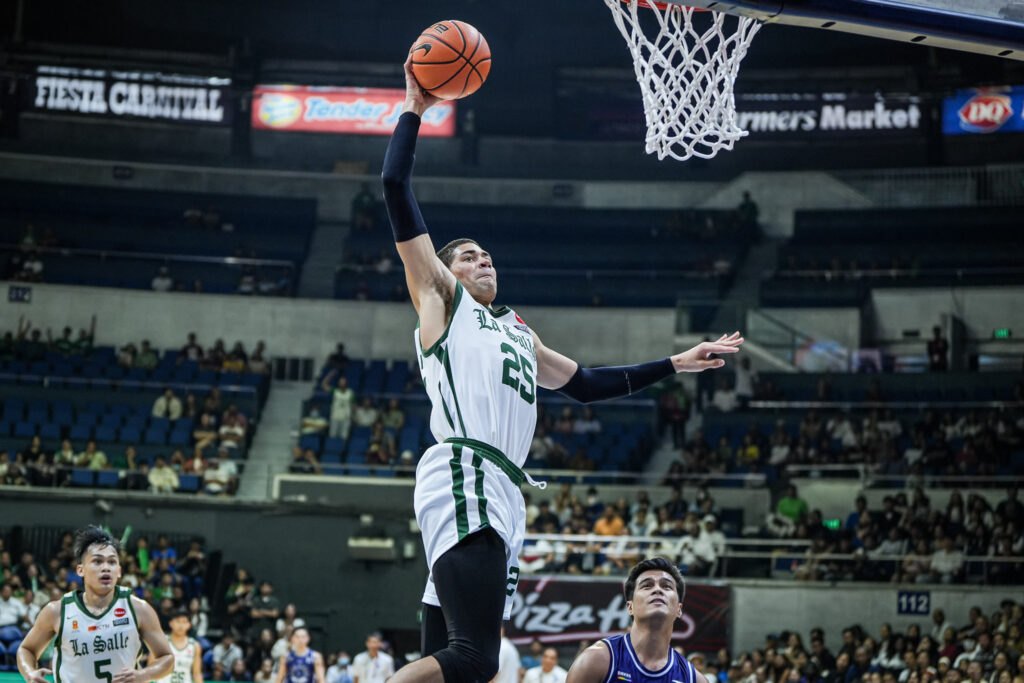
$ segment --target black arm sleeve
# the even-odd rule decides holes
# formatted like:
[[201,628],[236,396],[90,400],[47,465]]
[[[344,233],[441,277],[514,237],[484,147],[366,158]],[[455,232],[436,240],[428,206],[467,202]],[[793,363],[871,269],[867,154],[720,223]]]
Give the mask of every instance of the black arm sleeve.
[[428,232],[411,187],[411,179],[415,156],[415,149],[420,123],[420,117],[410,111],[402,114],[390,141],[385,157],[382,176],[385,203],[396,243],[410,240]]
[[670,358],[660,360],[631,366],[596,368],[591,369],[580,366],[569,382],[557,390],[564,395],[584,403],[628,396],[676,373]]

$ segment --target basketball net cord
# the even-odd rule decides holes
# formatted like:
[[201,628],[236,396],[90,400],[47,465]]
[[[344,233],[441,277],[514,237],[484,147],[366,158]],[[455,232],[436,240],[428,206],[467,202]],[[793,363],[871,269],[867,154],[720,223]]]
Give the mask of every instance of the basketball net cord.
[[[758,21],[745,17],[734,18],[739,26],[734,30],[726,26],[727,14],[641,0],[605,0],[613,14],[616,25],[626,40],[633,57],[635,72],[641,90],[647,129],[646,153],[656,153],[661,161],[668,156],[683,161],[694,156],[710,160],[721,150],[732,150],[735,142],[749,134],[738,126],[735,106],[734,85],[743,58],[760,26]],[[646,7],[657,21],[657,36],[647,38],[638,15],[638,6]],[[711,25],[701,33],[694,25],[693,18],[697,13],[710,15]]]

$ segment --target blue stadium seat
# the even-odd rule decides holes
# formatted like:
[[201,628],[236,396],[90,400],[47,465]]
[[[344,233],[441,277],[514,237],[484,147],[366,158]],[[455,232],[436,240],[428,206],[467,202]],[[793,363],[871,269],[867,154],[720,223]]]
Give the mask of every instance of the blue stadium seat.
[[195,492],[199,490],[201,485],[201,481],[199,476],[195,475],[181,474],[183,475],[179,475],[179,491],[186,492]]
[[[99,426],[95,428],[94,437],[97,441],[104,442],[110,442],[117,441],[117,429],[111,427]],[[135,441],[137,441],[136,437]]]
[[168,438],[168,443],[171,445],[177,445],[181,446],[188,445],[191,439],[191,435],[190,431],[176,428],[175,430],[171,432]]
[[9,436],[11,432],[11,422],[4,420],[0,420],[0,438],[3,438]]
[[[145,433],[143,442],[147,444],[160,445],[165,445],[167,442],[167,432],[159,429],[150,428]],[[130,428],[126,428],[122,430],[122,438],[126,430]]]
[[100,426],[114,428],[116,429],[121,427],[122,421],[122,416],[115,414],[104,414],[100,419]]
[[13,436],[23,438],[30,438],[36,434],[36,424],[22,421],[15,423],[14,427]]
[[145,429],[148,417],[142,415],[128,415],[124,422],[124,426],[140,429]]
[[127,374],[126,370],[123,367],[116,365],[104,367],[103,374],[104,377],[115,380],[123,379]]
[[126,417],[132,413],[132,408],[131,404],[121,403],[110,405],[109,413],[116,415],[123,417],[122,418]]
[[71,479],[71,486],[91,487],[95,485],[95,476],[96,472],[91,470],[77,468],[72,470]]
[[15,626],[6,626],[0,629],[0,642],[7,644],[16,641],[20,641],[23,636],[22,632]]
[[323,450],[324,454],[340,454],[344,452],[346,444],[345,440],[341,438],[335,438],[329,437],[324,441]]
[[60,439],[61,435],[61,426],[54,423],[41,424],[39,431],[39,436],[44,439]]
[[46,413],[49,409],[49,404],[47,400],[43,399],[33,399],[28,402],[27,408],[30,413],[34,412],[38,413],[39,412]]
[[[134,443],[138,443],[141,439],[141,429],[133,426],[126,426],[120,430],[119,440],[123,442]],[[99,429],[97,429],[97,440],[107,440],[105,439],[101,439],[99,435]]]
[[70,428],[69,439],[73,441],[86,441],[92,438],[92,428],[87,425],[78,423]]
[[320,458],[321,465],[336,464],[341,464],[341,454],[337,452],[329,453],[325,452]]
[[304,450],[307,449],[313,449],[315,452],[319,453],[321,449],[321,440],[320,436],[313,434],[307,434],[299,438],[299,447]]
[[111,488],[117,487],[120,481],[120,476],[118,471],[112,470],[102,470],[97,472],[96,477],[96,486]]
[[165,432],[170,430],[170,421],[168,418],[152,417],[149,422],[150,429],[163,431]]
[[49,411],[44,409],[45,410],[30,410],[25,421],[40,424],[45,423],[49,421]]

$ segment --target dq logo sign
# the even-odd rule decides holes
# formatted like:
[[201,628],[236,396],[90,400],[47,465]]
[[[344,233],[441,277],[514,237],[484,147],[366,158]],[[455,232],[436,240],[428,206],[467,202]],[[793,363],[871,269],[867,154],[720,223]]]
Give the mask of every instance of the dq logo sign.
[[979,133],[990,133],[998,130],[1014,115],[1011,98],[1005,95],[987,94],[979,94],[965,103],[958,112],[962,128],[967,131]]

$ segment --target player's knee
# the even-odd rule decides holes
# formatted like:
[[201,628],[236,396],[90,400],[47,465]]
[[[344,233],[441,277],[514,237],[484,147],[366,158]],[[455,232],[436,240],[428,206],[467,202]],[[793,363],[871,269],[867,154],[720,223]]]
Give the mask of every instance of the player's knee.
[[446,683],[461,682],[478,682],[485,683],[492,680],[496,675],[499,669],[499,662],[498,651],[484,653],[473,643],[456,641],[449,644],[447,658],[442,651],[434,655],[440,660],[445,677]]

